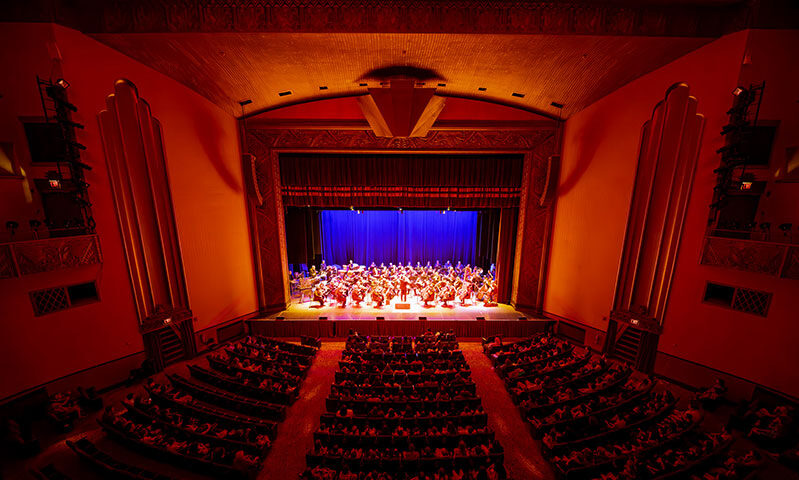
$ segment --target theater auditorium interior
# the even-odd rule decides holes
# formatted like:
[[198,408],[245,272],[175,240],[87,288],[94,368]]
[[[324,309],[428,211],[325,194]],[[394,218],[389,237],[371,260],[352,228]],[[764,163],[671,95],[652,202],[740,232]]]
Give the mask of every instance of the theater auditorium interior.
[[149,479],[466,480],[799,479],[799,5],[793,0],[187,0],[175,1],[11,0],[0,5],[0,299],[0,479]]

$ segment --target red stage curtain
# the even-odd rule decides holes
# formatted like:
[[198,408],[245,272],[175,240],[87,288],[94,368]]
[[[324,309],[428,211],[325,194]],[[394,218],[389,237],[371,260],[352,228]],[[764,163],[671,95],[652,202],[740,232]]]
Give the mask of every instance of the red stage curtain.
[[284,206],[354,207],[394,207],[439,208],[443,207],[480,208],[518,206],[521,192],[523,155],[498,155],[382,154],[325,154],[281,153],[279,159]]

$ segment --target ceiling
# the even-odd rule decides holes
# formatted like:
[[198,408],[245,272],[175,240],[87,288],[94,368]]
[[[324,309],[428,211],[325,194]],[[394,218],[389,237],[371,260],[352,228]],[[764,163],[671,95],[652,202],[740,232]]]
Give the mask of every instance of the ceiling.
[[371,70],[396,65],[432,70],[432,78],[424,80],[426,87],[437,87],[437,94],[487,100],[557,116],[551,101],[563,104],[563,117],[568,117],[630,81],[710,42],[713,38],[566,35],[319,33],[139,33],[135,34],[93,34],[94,38],[188,86],[235,116],[241,116],[240,100],[250,99],[247,113],[322,98],[365,94],[367,87],[379,87],[379,80],[367,75]]
[[[0,20],[53,22],[81,31],[192,88],[233,115],[243,114],[238,102],[249,98],[248,113],[323,98],[365,94],[367,87],[379,86],[380,79],[366,73],[379,68],[390,73],[395,66],[431,71],[424,85],[443,83],[436,94],[488,100],[547,114],[568,117],[623,85],[727,33],[747,28],[797,28],[799,11],[795,0],[276,0],[149,0],[140,2],[96,0],[12,0],[0,10]],[[553,101],[565,105],[561,113],[550,106]]]

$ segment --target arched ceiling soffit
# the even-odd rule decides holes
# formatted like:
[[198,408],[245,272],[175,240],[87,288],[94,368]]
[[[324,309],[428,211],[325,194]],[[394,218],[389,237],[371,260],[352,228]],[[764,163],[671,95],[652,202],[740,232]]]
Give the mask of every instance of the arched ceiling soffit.
[[0,20],[53,22],[76,29],[181,82],[234,115],[241,116],[240,100],[251,99],[250,112],[316,99],[364,94],[375,82],[362,80],[368,71],[397,65],[434,71],[437,94],[489,100],[555,116],[551,101],[565,105],[562,116],[569,116],[630,81],[669,62],[725,34],[747,28],[795,28],[799,17],[791,0],[576,0],[547,2],[491,0],[181,0],[108,1],[104,0],[14,0],[0,12]]
[[558,115],[551,102],[565,105],[562,115],[568,117],[627,83],[711,41],[707,38],[566,35],[503,35],[343,33],[312,34],[300,33],[221,33],[207,34],[190,33],[186,34],[115,34],[94,36],[100,41],[188,86],[235,116],[242,116],[239,100],[252,99],[245,112],[259,111],[320,98],[364,95],[368,88],[380,87],[380,79],[367,74],[371,71],[398,65],[433,71],[436,75],[416,85],[435,88],[438,95],[479,99],[513,106],[553,116]]

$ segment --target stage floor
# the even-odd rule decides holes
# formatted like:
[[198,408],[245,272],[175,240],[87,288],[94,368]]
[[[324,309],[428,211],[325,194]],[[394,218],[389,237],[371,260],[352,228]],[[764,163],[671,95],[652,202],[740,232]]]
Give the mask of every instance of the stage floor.
[[287,309],[263,318],[269,321],[281,316],[286,320],[316,320],[320,317],[325,317],[329,320],[374,320],[378,317],[382,317],[386,320],[418,320],[421,315],[429,320],[476,320],[479,316],[488,321],[495,320],[517,320],[521,317],[528,317],[507,304],[485,307],[482,303],[468,306],[454,305],[449,307],[437,306],[426,307],[415,302],[410,302],[410,309],[395,309],[394,303],[379,308],[372,306],[329,306],[319,307],[316,302],[292,303]]

